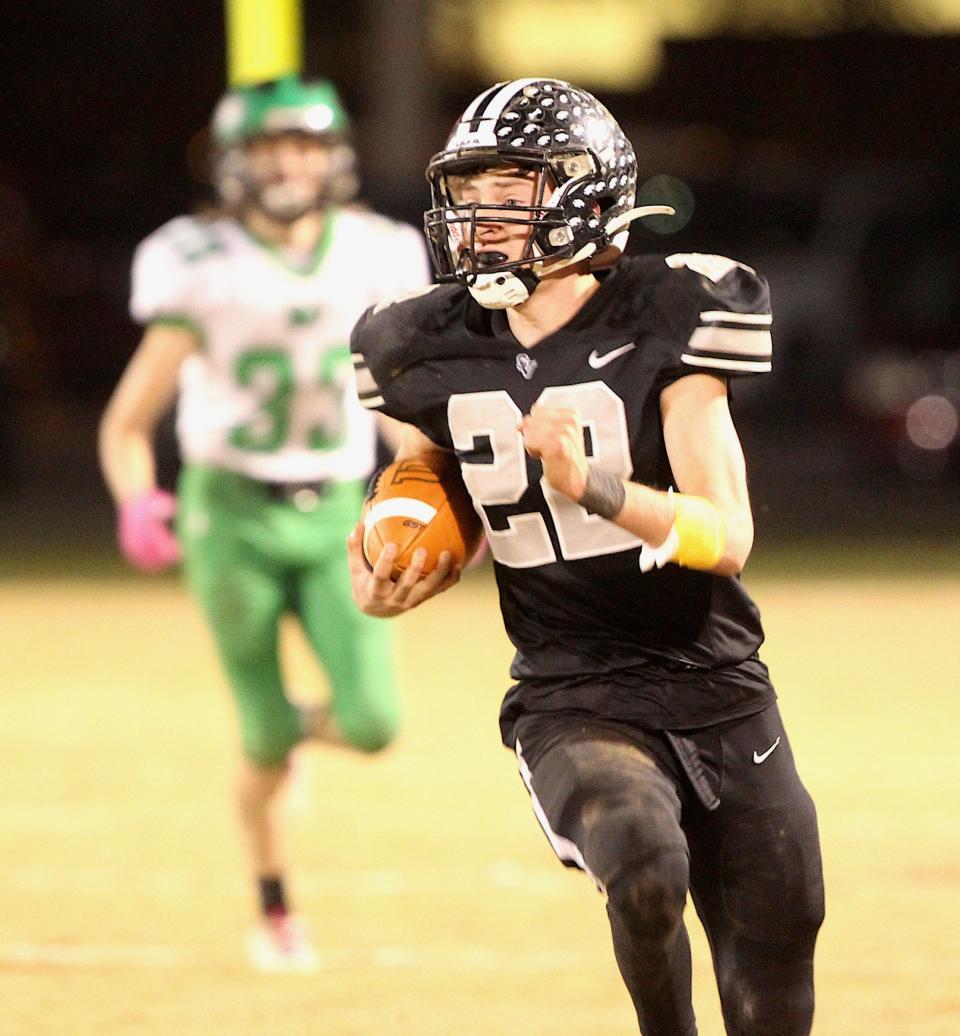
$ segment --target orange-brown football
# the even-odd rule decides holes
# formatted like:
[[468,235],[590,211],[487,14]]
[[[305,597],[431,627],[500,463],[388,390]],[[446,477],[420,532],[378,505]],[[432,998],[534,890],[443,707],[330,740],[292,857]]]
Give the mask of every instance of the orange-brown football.
[[454,459],[431,454],[394,462],[380,472],[365,503],[362,517],[364,528],[362,546],[365,562],[372,569],[385,545],[392,542],[399,547],[391,577],[397,579],[410,564],[415,551],[422,547],[427,553],[422,574],[427,574],[435,568],[440,554],[446,549],[451,552],[455,566],[463,566],[473,556],[482,539],[482,525],[473,507]]

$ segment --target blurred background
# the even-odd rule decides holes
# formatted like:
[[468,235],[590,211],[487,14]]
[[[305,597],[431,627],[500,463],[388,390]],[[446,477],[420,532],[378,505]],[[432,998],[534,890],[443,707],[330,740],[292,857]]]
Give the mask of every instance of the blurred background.
[[[5,1036],[295,1036],[318,1031],[339,1036],[489,1036],[523,1027],[527,1035],[634,1031],[591,883],[556,866],[495,731],[509,658],[489,569],[469,573],[446,606],[418,610],[398,622],[398,675],[408,721],[397,751],[372,762],[306,748],[295,835],[298,888],[323,946],[324,970],[318,977],[251,980],[240,951],[249,893],[227,800],[234,748],[233,714],[206,629],[175,574],[151,581],[125,567],[113,542],[114,514],[95,459],[99,414],[141,334],[126,312],[134,246],[163,222],[207,203],[207,124],[228,79],[223,0],[0,0],[0,846],[0,1035]],[[734,413],[748,457],[758,542],[745,576],[770,636],[764,648],[821,822],[829,913],[818,949],[818,1027],[821,1036],[955,1036],[960,1030],[960,891],[955,645],[960,613],[960,434],[960,0],[302,0],[304,73],[334,80],[353,117],[367,203],[418,226],[428,199],[422,170],[468,100],[495,81],[533,73],[569,79],[599,95],[622,122],[638,153],[644,202],[670,201],[679,215],[634,229],[631,250],[730,254],[768,276],[774,303],[775,373],[734,385]],[[694,925],[695,1000],[703,1034],[722,1031],[706,943]],[[161,480],[172,488],[177,466],[172,419],[160,429]],[[292,642],[291,687],[315,687],[317,677],[302,643]]]
[[[367,202],[418,225],[428,197],[421,171],[466,102],[489,82],[535,72],[572,80],[598,94],[621,120],[639,155],[644,200],[672,200],[679,218],[634,230],[631,248],[651,252],[699,251],[729,254],[767,274],[774,298],[776,355],[773,375],[735,388],[736,416],[748,451],[759,537],[788,541],[845,534],[865,543],[910,533],[942,547],[960,496],[960,7],[954,0],[431,0],[303,0],[305,73],[334,79],[354,118]],[[5,570],[67,548],[72,564],[102,553],[111,558],[112,511],[95,462],[96,421],[140,333],[127,314],[130,257],[137,242],[158,225],[210,197],[205,160],[208,118],[226,82],[223,8],[215,2],[114,0],[86,3],[2,0],[0,17],[0,529]],[[176,461],[170,426],[164,432],[165,480],[172,479]]]

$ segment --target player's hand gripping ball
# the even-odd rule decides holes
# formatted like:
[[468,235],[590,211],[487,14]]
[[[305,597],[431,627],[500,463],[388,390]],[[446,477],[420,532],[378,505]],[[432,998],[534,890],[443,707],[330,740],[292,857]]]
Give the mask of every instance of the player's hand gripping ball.
[[398,549],[391,576],[396,580],[411,563],[414,552],[421,548],[427,550],[422,575],[433,572],[442,551],[450,551],[454,567],[463,567],[478,549],[484,531],[462,480],[455,460],[429,454],[394,462],[381,470],[373,479],[362,513],[363,528],[362,553],[367,566],[372,569],[385,545],[394,542]]

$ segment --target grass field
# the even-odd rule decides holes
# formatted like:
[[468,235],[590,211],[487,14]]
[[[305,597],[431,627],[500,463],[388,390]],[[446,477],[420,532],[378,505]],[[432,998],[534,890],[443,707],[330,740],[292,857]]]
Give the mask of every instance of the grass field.
[[[0,1032],[5,1036],[474,1036],[632,1033],[636,1026],[609,947],[602,901],[586,878],[559,866],[536,825],[510,755],[499,746],[496,717],[511,652],[499,626],[493,582],[481,571],[447,596],[395,623],[407,725],[396,747],[376,760],[307,748],[288,805],[293,817],[294,894],[318,935],[324,966],[318,975],[265,977],[247,971],[241,945],[253,905],[228,798],[234,763],[234,721],[207,635],[191,602],[174,579],[10,579],[0,583],[0,860]],[[765,616],[771,667],[803,777],[819,805],[829,907],[817,957],[819,1036],[955,1036],[960,1030],[960,840],[957,643],[960,627],[960,577],[773,579],[765,571],[747,580]],[[700,1036],[722,1034],[705,942],[690,910]],[[298,638],[287,643],[293,685],[314,688],[318,680]]]

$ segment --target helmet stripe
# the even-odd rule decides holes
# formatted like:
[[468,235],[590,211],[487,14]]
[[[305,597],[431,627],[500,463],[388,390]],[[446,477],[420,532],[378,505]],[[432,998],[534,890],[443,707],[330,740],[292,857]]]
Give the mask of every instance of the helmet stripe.
[[475,98],[464,112],[460,120],[462,122],[469,122],[475,117],[475,113],[481,110],[490,98],[492,97],[501,89],[500,84],[497,84]]
[[470,122],[470,132],[477,132],[481,120],[496,120],[510,101],[525,87],[530,84],[542,81],[536,77],[514,80],[504,85],[499,84],[480,96],[463,115],[461,122]]
[[526,86],[541,81],[538,77],[527,78],[515,80],[502,87],[499,91],[487,104],[482,117],[497,119],[509,102]]

